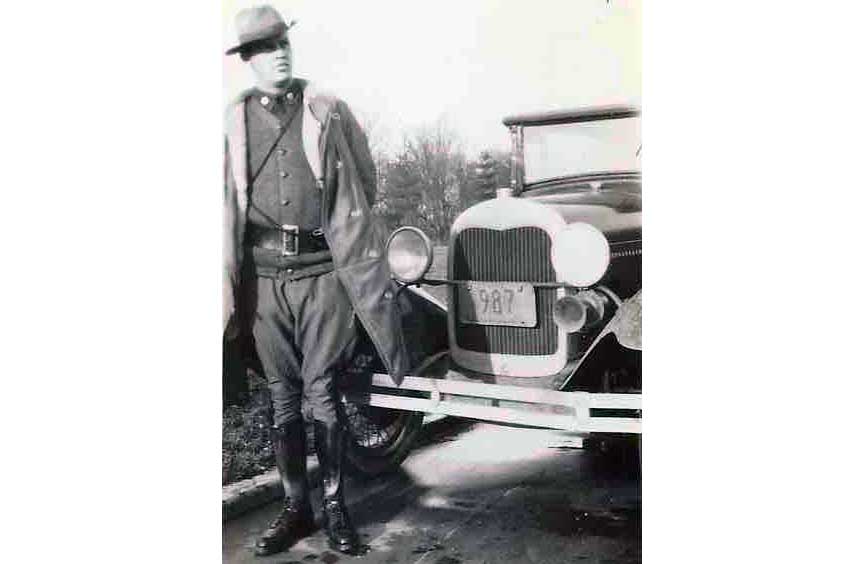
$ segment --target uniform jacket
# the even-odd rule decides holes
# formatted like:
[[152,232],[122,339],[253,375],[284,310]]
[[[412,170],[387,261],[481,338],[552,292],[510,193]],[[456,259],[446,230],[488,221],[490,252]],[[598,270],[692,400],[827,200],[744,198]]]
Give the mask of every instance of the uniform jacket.
[[[396,291],[384,254],[384,234],[371,212],[376,188],[375,168],[366,137],[347,105],[337,98],[321,93],[306,81],[302,81],[303,92],[302,125],[302,143],[304,152],[322,191],[322,229],[331,251],[335,270],[354,307],[355,312],[391,376],[399,384],[409,372],[411,363],[402,330],[402,312],[395,298]],[[244,237],[248,205],[249,174],[244,96],[229,106],[226,115],[224,208],[223,330],[229,333],[237,329],[238,320],[244,317],[236,314],[243,304],[238,302]]]

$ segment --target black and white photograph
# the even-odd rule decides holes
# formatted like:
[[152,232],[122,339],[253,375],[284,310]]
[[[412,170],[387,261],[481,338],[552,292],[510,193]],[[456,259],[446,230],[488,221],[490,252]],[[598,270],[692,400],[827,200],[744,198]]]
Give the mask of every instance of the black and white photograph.
[[858,111],[862,11],[856,3],[440,0],[223,0],[214,3],[77,1],[9,4],[3,32],[2,305],[2,562],[297,564],[697,564],[855,562],[861,518],[860,391],[860,209],[855,173],[863,125]]
[[442,564],[595,562],[641,563],[642,251],[640,1],[608,1],[516,3],[490,2],[224,2],[223,96],[225,103],[223,294],[223,563],[353,561],[386,564]]

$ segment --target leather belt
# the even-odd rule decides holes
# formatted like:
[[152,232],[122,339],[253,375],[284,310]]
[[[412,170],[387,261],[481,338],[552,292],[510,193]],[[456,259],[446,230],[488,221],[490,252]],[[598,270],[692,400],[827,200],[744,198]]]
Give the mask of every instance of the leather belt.
[[262,227],[248,224],[244,241],[246,246],[278,251],[284,256],[296,256],[300,254],[312,253],[329,250],[327,243],[322,230],[318,229],[310,231],[306,230],[301,230],[295,225],[285,225],[279,229]]

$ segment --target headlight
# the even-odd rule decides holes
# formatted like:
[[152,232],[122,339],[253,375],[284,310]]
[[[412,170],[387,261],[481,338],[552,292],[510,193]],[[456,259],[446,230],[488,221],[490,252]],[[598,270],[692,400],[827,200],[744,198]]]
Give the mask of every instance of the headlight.
[[599,281],[605,273],[610,262],[610,250],[608,241],[600,230],[587,223],[574,223],[569,225],[560,232],[553,242],[551,250],[552,263],[560,278],[576,287],[588,287]]
[[387,242],[386,250],[389,267],[394,278],[404,283],[409,284],[417,281],[427,273],[431,265],[432,259],[432,245],[430,240],[420,229],[413,227],[401,227],[393,232]]
[[585,290],[575,295],[569,294],[560,298],[555,302],[553,310],[553,319],[565,332],[572,333],[584,329],[589,330],[595,327],[606,318],[607,311],[609,311],[609,298],[594,290]]

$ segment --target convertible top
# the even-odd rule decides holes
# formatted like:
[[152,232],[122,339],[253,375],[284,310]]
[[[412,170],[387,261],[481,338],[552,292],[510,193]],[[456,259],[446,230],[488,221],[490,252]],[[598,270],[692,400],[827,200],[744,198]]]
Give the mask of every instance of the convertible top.
[[531,126],[540,125],[548,125],[566,123],[594,121],[625,118],[639,116],[642,110],[633,106],[615,105],[596,106],[571,109],[521,114],[505,117],[503,121],[504,126],[519,125]]

